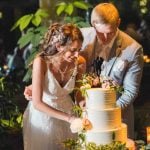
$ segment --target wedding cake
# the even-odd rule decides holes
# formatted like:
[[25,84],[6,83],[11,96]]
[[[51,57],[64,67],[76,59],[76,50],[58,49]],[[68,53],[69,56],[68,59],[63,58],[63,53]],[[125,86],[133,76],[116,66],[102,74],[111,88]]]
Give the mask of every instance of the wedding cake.
[[121,141],[122,143],[126,143],[127,139],[127,128],[126,124],[122,123],[121,120],[121,110],[120,108],[116,106],[116,94],[115,90],[110,89],[98,88],[92,88],[85,91],[87,92],[86,96],[86,115],[87,119],[91,122],[92,126],[92,129],[85,132],[86,140],[86,142],[93,142],[97,144],[97,145],[104,144],[108,144],[114,141]]

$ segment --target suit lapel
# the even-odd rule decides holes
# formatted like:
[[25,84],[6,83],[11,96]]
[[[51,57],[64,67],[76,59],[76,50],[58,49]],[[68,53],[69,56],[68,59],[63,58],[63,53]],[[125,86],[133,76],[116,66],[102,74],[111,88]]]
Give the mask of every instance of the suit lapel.
[[109,76],[112,69],[114,65],[116,60],[117,60],[117,57],[121,54],[122,46],[122,40],[119,35],[120,35],[120,32],[119,32],[117,37],[115,41],[114,40],[113,48],[112,46],[110,57],[108,63],[106,74],[106,76]]

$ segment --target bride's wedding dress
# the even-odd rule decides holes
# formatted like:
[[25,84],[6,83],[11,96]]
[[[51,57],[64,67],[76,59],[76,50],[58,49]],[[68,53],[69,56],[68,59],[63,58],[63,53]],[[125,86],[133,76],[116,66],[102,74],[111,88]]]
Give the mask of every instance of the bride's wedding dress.
[[[30,101],[25,111],[24,116],[23,126],[24,144],[24,150],[63,150],[62,143],[65,139],[70,138],[72,138],[76,135],[71,133],[70,126],[67,122],[51,117],[44,113],[35,109],[33,106],[32,101]],[[68,113],[71,114],[72,112],[71,108],[72,110],[73,103],[69,94],[73,89],[75,84],[75,77],[77,73],[77,68],[76,66],[71,77],[63,88],[60,85],[49,69],[46,74],[45,81],[42,83],[44,84],[43,101],[52,107]]]

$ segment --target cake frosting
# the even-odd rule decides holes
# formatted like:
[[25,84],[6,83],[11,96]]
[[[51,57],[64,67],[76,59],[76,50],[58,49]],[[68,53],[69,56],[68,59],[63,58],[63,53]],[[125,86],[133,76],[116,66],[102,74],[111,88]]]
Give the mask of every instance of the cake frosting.
[[114,90],[110,90],[101,88],[92,88],[87,90],[86,103],[86,107],[90,109],[98,109],[113,108],[116,106],[116,92]]
[[84,114],[92,124],[92,129],[88,131],[85,133],[86,137],[86,142],[93,142],[97,144],[97,145],[104,144],[108,144],[115,140],[116,141],[121,141],[122,143],[126,143],[127,139],[127,128],[126,124],[122,123],[121,120],[121,110],[120,108],[116,106],[116,94],[115,90],[109,89],[95,88],[91,88],[86,91],[86,113]]
[[119,126],[121,126],[121,119],[120,108],[111,108],[109,109],[97,110],[91,109],[87,109],[87,114],[88,118],[92,124],[92,125],[95,130],[102,129],[100,130],[105,130],[115,128]]
[[89,142],[93,142],[97,144],[97,145],[104,144],[108,144],[112,142],[113,141],[121,141],[122,143],[126,143],[127,139],[126,135],[127,131],[127,127],[126,124],[122,124],[120,127],[112,129],[104,130],[93,130],[87,131],[86,136],[86,141]]

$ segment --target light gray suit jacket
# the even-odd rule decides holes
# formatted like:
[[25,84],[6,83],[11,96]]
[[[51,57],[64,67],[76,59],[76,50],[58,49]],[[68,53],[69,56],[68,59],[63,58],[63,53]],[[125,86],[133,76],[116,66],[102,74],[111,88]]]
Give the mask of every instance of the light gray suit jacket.
[[[133,103],[138,94],[142,74],[143,66],[143,50],[141,45],[139,44],[133,39],[123,32],[119,30],[116,38],[112,47],[110,55],[108,60],[103,62],[101,74],[104,75],[109,76],[114,80],[120,84],[122,86],[123,86],[124,90],[123,94],[119,95],[118,94],[117,104],[120,108],[121,106],[123,122],[125,122],[128,126],[128,135],[130,138],[134,138],[134,120]],[[82,46],[83,51],[81,51],[81,55],[84,56],[87,61],[87,72],[89,72],[94,58],[96,58],[96,52],[100,50],[100,45],[96,46],[97,41],[95,29],[91,27],[89,28],[82,28],[81,30],[83,34],[84,38],[83,47]]]

